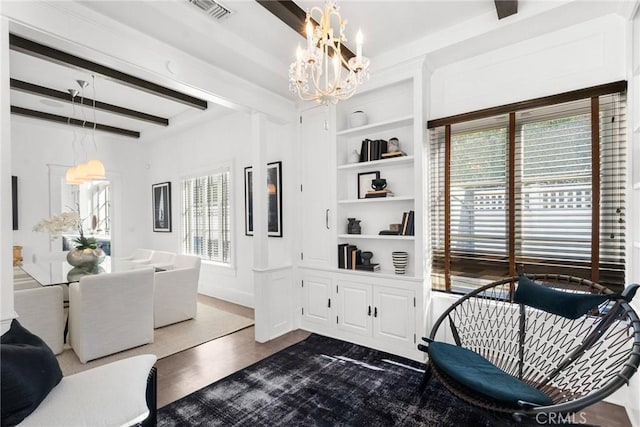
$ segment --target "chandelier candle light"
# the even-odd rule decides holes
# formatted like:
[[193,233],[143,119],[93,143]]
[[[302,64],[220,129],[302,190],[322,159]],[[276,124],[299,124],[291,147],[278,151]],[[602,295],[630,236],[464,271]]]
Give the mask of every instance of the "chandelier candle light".
[[[289,70],[290,86],[291,91],[297,94],[303,100],[315,100],[319,103],[326,105],[330,102],[334,104],[341,100],[348,99],[355,93],[357,86],[364,82],[368,77],[369,60],[362,56],[363,35],[359,30],[356,39],[356,56],[347,60],[342,56],[341,49],[342,44],[347,41],[344,32],[347,21],[342,19],[339,12],[339,8],[333,0],[326,0],[323,9],[314,7],[306,13],[306,29],[307,45],[305,50],[298,46],[296,54],[296,60],[291,65]],[[342,77],[342,69],[343,65],[348,72],[343,81]],[[312,21],[319,22],[318,26],[313,27]]]

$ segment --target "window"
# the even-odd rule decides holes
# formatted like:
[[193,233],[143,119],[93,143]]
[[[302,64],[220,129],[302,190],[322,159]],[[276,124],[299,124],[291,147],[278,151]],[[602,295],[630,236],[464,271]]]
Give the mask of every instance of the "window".
[[473,119],[452,118],[431,122],[430,176],[432,271],[433,289],[463,292],[488,282],[516,273],[516,266],[522,264],[529,273],[545,272],[585,277],[618,290],[625,284],[625,186],[626,178],[625,93],[611,93],[571,97],[571,93],[561,95],[562,102],[549,102],[531,107],[531,101],[525,102],[526,109],[513,105],[492,109],[492,114],[473,113]]
[[230,202],[230,168],[222,168],[208,175],[182,180],[182,217],[183,251],[187,254],[199,256],[204,259],[229,264],[231,263]]

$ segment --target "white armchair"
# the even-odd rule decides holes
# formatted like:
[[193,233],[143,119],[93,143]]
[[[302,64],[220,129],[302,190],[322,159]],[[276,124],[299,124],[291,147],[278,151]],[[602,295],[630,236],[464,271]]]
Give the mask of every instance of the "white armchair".
[[155,273],[154,278],[154,328],[157,328],[196,317],[197,311],[197,293],[201,261],[200,257],[185,255],[176,255],[171,269]]
[[71,283],[69,290],[70,303],[69,308],[69,326],[70,344],[82,363],[127,349],[153,342],[153,308],[154,274],[152,267],[115,273],[82,276],[79,283]]
[[150,261],[153,251],[148,249],[139,248],[134,250],[132,254],[128,257],[121,258],[132,262],[140,262],[145,263]]
[[64,323],[63,290],[60,286],[48,286],[31,289],[18,290],[14,292],[14,308],[18,316],[19,322],[28,330],[32,333],[38,336],[50,347],[54,354],[58,354],[63,351],[64,341]]
[[151,256],[150,260],[150,264],[157,268],[162,269],[169,269],[174,265],[176,254],[172,252],[160,251],[156,251],[154,250]]

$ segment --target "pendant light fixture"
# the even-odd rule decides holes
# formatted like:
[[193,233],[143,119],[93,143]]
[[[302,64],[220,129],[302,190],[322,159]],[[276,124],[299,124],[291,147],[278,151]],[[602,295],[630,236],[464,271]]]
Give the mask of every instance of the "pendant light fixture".
[[[81,184],[83,181],[78,178],[76,166],[72,166],[67,170],[65,175],[66,183],[70,185],[74,185]],[[74,89],[67,89],[71,97],[72,109],[71,114],[68,119],[67,124],[70,125],[71,117],[75,115],[75,106],[74,99],[79,94],[78,90]],[[76,132],[74,127],[73,132],[73,139],[72,143],[73,159],[73,165],[76,161]]]
[[[68,169],[66,175],[66,183],[74,185],[97,180],[102,180],[106,179],[106,172],[103,163],[99,160],[95,158],[86,162],[78,164]],[[96,117],[95,75],[92,75],[93,87],[93,100],[92,104],[93,116],[92,139],[95,150],[97,154],[97,146],[95,138],[95,132],[97,124]],[[81,90],[81,104],[84,104],[84,89],[90,84],[83,80],[76,80]],[[79,90],[69,89],[71,95],[72,105],[72,115],[76,114],[73,101]],[[80,144],[86,160],[86,150],[84,144],[84,140],[87,134],[84,134]],[[76,139],[76,134],[74,129],[74,139],[72,144],[74,153],[74,163],[75,165]],[[83,120],[82,127],[84,128],[87,121],[84,110],[82,110]],[[71,115],[67,123],[70,125]]]
[[[86,164],[86,176],[91,180],[104,180],[106,177],[106,173],[105,168],[103,164],[100,160],[96,159],[90,159]],[[96,117],[96,109],[95,105],[96,101],[95,77],[96,76],[92,75],[93,91],[93,118],[92,139],[94,148],[97,155],[97,146],[95,138],[95,132],[97,124]]]

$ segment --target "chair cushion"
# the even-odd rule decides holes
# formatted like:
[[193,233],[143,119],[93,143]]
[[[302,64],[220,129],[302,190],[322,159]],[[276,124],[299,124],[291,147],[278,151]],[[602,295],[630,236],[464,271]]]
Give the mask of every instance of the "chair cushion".
[[525,276],[520,276],[518,282],[518,286],[514,295],[514,302],[519,303],[567,318],[572,319],[576,319],[584,315],[600,304],[611,298],[619,297],[619,294],[592,294],[568,292],[547,287],[538,284]]
[[0,350],[1,382],[1,420],[2,426],[11,426],[19,423],[27,416],[33,412],[49,393],[62,380],[62,373],[56,358],[51,349],[38,337],[22,327],[18,321],[14,319],[9,330],[1,338]]
[[517,407],[520,400],[544,406],[553,404],[552,400],[547,395],[501,370],[479,354],[465,348],[441,342],[431,342],[428,347],[429,360],[436,367],[457,382],[487,398],[507,405]]

